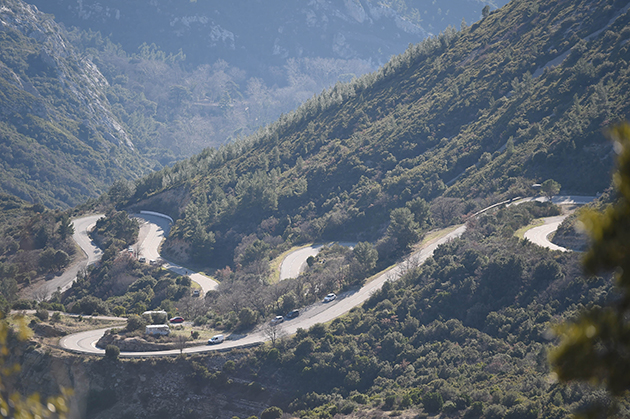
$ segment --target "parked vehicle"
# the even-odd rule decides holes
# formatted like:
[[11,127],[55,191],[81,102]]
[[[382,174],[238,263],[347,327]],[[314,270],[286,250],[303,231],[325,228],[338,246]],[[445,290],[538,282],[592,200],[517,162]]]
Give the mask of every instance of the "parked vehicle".
[[170,329],[168,325],[164,324],[159,324],[161,325],[146,325],[145,328],[145,333],[148,335],[169,335],[170,333]]
[[212,337],[208,340],[208,344],[218,344],[224,342],[225,338],[224,335],[220,334]]
[[271,324],[273,325],[278,324],[283,322],[284,320],[283,316],[279,316],[281,315],[277,316],[273,319],[271,320]]
[[183,317],[177,316],[172,318],[168,321],[171,323],[183,323],[184,321]]
[[324,298],[323,302],[325,303],[330,302],[336,299],[336,294],[332,293],[330,293]]
[[146,258],[142,256],[143,257],[139,257],[138,261],[141,263],[146,263]]
[[286,315],[285,318],[288,319],[292,319],[299,316],[299,310],[295,309],[297,310],[293,310]]
[[199,297],[200,295],[200,290],[196,289],[195,288],[192,292],[192,296],[195,297]]

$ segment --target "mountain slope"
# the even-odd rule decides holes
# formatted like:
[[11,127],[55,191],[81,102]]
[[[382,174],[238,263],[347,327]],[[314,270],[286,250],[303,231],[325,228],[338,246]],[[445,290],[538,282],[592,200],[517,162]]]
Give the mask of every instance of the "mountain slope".
[[128,135],[111,111],[104,92],[107,81],[87,57],[80,55],[69,43],[62,30],[50,17],[19,1],[4,1],[0,3],[0,133],[0,159],[2,163],[0,189],[32,202],[37,201],[51,207],[72,206],[103,193],[108,184],[121,177],[134,178],[146,172],[148,165],[137,153]]
[[206,249],[192,258],[201,263],[230,263],[235,248],[246,237],[276,237],[283,242],[320,239],[382,239],[392,211],[410,206],[419,199],[430,202],[435,225],[450,223],[489,200],[534,193],[528,186],[551,177],[562,184],[564,191],[593,194],[609,186],[612,148],[601,132],[610,123],[628,115],[626,66],[628,58],[629,18],[626,5],[587,0],[576,2],[559,0],[552,2],[513,2],[460,32],[450,31],[410,48],[379,71],[347,84],[339,84],[243,142],[216,151],[210,150],[141,181],[130,203],[167,212],[178,220],[165,248],[181,258],[192,257],[191,243],[203,243]]
[[[448,25],[459,27],[464,17],[468,22],[479,20],[484,3],[477,0],[451,0],[433,3],[422,0],[315,2],[248,1],[236,3],[162,1],[108,2],[56,0],[29,1],[69,28],[68,39],[96,65],[110,83],[106,93],[114,111],[141,153],[158,161],[157,168],[191,156],[208,147],[215,147],[252,134],[260,127],[295,109],[305,101],[340,80],[347,81],[372,71],[409,45],[446,29]],[[494,7],[504,4],[506,0],[489,3]]]
[[[110,1],[105,4],[96,1],[42,0],[31,0],[32,4],[68,25],[99,31],[121,45],[127,52],[135,52],[144,44],[155,44],[167,53],[177,54],[180,49],[192,65],[212,64],[219,58],[250,73],[270,81],[275,79],[274,72],[290,58],[313,58],[360,59],[370,62],[375,66],[384,64],[392,55],[402,52],[408,45],[445,30],[448,25],[459,26],[464,17],[469,23],[478,20],[485,3],[480,1],[447,0],[438,4],[424,1],[393,1],[295,2],[250,0],[245,2],[229,3],[164,1],[160,2],[145,1],[139,2]],[[495,6],[503,5],[506,1],[498,1]]]

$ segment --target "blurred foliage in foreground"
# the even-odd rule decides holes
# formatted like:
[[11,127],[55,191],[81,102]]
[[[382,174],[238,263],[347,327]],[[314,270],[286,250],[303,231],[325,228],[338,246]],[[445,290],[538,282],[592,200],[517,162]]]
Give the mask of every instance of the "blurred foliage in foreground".
[[[9,364],[7,359],[13,351],[10,348],[15,341],[25,341],[31,337],[32,332],[27,326],[23,317],[19,317],[17,323],[18,328],[17,334],[5,319],[0,320],[0,414],[4,417],[21,418],[25,419],[36,418],[49,418],[54,417],[65,418],[68,411],[68,396],[72,394],[70,389],[62,389],[62,394],[55,397],[48,397],[46,402],[42,402],[37,392],[27,396],[21,394],[11,386],[7,384],[8,378],[12,375],[20,371],[20,364]],[[4,317],[1,312],[0,317]]]
[[[583,313],[576,322],[562,326],[559,331],[563,340],[553,353],[551,358],[560,381],[580,380],[593,382],[603,386],[614,396],[625,395],[630,387],[630,361],[627,354],[630,349],[630,324],[628,320],[630,311],[630,124],[624,123],[612,128],[611,133],[617,154],[617,170],[614,176],[615,185],[619,195],[617,201],[602,212],[590,211],[584,213],[583,221],[592,240],[592,245],[585,257],[584,264],[586,271],[591,274],[614,271],[616,282],[621,292],[621,298],[603,307],[597,306]],[[599,410],[608,410],[609,406],[600,406]]]

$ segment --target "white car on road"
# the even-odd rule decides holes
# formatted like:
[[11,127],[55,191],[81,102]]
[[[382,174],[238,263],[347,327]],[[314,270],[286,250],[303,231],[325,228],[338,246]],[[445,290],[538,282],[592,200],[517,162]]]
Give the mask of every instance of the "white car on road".
[[336,299],[336,294],[332,293],[330,293],[324,298],[323,302],[326,303],[330,302]]
[[278,316],[271,320],[271,324],[273,325],[278,324],[283,322],[284,320],[283,316],[278,315]]

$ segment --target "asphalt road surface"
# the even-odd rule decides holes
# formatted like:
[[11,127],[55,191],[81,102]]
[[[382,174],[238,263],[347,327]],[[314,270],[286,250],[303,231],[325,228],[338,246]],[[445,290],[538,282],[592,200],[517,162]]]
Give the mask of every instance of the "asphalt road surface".
[[552,243],[548,240],[548,236],[555,231],[568,215],[569,214],[552,217],[548,217],[543,219],[545,223],[541,226],[535,227],[525,232],[524,237],[539,246],[547,248],[551,250],[557,250],[565,252],[570,250]]
[[299,249],[287,255],[281,264],[280,269],[280,281],[292,278],[296,278],[305,270],[307,265],[306,260],[311,256],[315,257],[326,246],[336,243],[346,247],[353,247],[357,244],[354,242],[334,242],[327,244],[316,244]]
[[[344,292],[338,295],[336,300],[329,303],[318,302],[300,310],[299,317],[279,323],[276,330],[278,334],[293,334],[300,328],[307,329],[315,324],[328,322],[344,314],[354,307],[363,303],[387,281],[396,281],[406,270],[420,265],[430,256],[439,245],[462,235],[467,227],[463,225],[438,239],[434,240],[403,262],[380,274],[360,288]],[[221,350],[258,344],[270,339],[263,325],[248,335],[230,335],[222,344],[197,346],[184,349],[182,353],[196,353],[214,350]],[[95,344],[107,328],[65,336],[59,343],[62,347],[75,352],[100,355],[104,355],[104,350],[96,348]],[[142,218],[149,223],[157,226],[154,233],[150,229],[142,241],[140,254],[153,255],[158,258],[159,244],[170,226],[167,220],[143,214]],[[306,258],[311,255],[316,255],[321,249],[320,245],[294,252],[291,263],[291,268],[286,270],[287,275],[298,275]],[[555,230],[566,216],[558,216],[546,223],[547,229],[538,231],[532,236],[541,236],[545,239],[529,238],[536,243],[548,247],[546,238],[550,232]],[[120,356],[132,357],[172,356],[180,354],[179,350],[135,352],[121,352]],[[595,197],[554,197],[553,202],[562,205],[581,205],[592,201]],[[519,199],[516,204],[533,200],[534,198]],[[152,234],[155,238],[149,239]]]
[[[536,245],[547,248],[551,250],[556,250],[565,252],[570,250],[555,244],[549,241],[548,237],[551,233],[555,232],[561,223],[567,218],[569,214],[566,214],[557,216],[544,218],[544,225],[535,227],[525,232],[524,237]],[[557,205],[584,205],[589,203],[597,198],[594,196],[555,196],[550,200]],[[514,205],[534,200],[541,202],[545,202],[549,199],[545,197],[538,197],[536,198],[526,198],[516,201]]]
[[200,285],[204,293],[217,288],[219,283],[207,276],[180,266],[174,263],[167,261],[160,257],[159,250],[161,244],[165,237],[167,237],[170,231],[170,222],[167,218],[148,214],[134,214],[134,217],[138,219],[140,223],[140,230],[138,242],[136,246],[139,257],[145,257],[147,261],[162,259],[164,262],[162,266],[180,275],[188,275],[192,280]]
[[84,253],[85,258],[75,263],[60,275],[55,277],[36,287],[26,289],[23,293],[25,297],[37,300],[45,300],[50,298],[55,291],[59,290],[62,292],[68,289],[76,279],[79,271],[94,263],[100,259],[102,255],[101,251],[89,237],[88,232],[95,224],[97,220],[103,216],[103,214],[97,214],[75,219],[73,220],[74,230],[73,238],[80,247]]
[[[318,323],[325,323],[346,313],[355,306],[362,304],[366,300],[387,281],[397,280],[407,269],[420,264],[432,255],[437,246],[461,235],[465,230],[465,226],[461,226],[453,231],[430,243],[412,255],[404,262],[399,264],[377,276],[360,288],[339,294],[336,300],[329,303],[319,302],[300,310],[300,315],[296,318],[284,321],[277,326],[277,334],[294,334],[298,328],[307,329]],[[270,339],[262,326],[248,335],[230,335],[225,342],[217,345],[207,345],[185,348],[182,353],[195,353],[254,345]],[[60,341],[60,345],[65,349],[75,352],[98,355],[104,355],[105,351],[96,347],[95,344],[107,329],[100,329],[66,336]],[[121,352],[120,357],[137,357],[172,356],[180,354],[180,350],[169,350],[167,351],[133,352]]]

